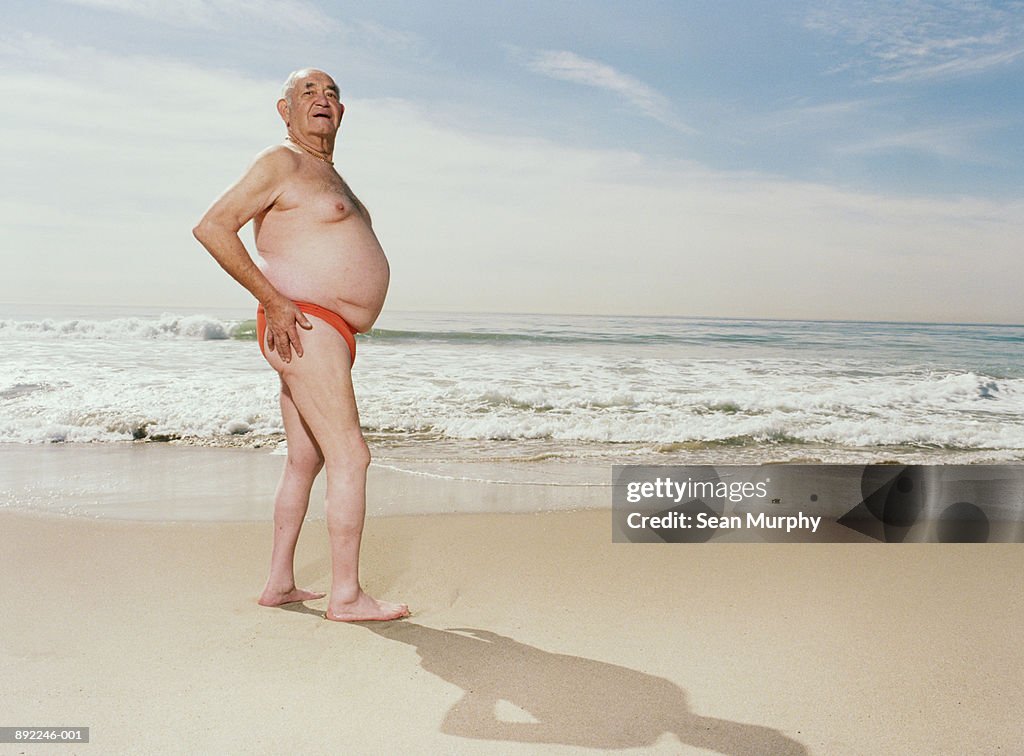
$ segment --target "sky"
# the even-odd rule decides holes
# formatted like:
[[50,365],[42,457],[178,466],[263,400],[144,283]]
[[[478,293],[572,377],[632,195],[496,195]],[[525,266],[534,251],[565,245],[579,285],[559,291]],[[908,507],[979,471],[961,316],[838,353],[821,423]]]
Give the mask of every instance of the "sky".
[[[212,200],[244,171],[256,153],[285,136],[275,105],[283,81],[294,68],[319,66],[338,80],[346,110],[335,153],[336,167],[370,211],[393,270],[388,309],[413,310],[1024,323],[1024,3],[971,1],[711,2],[321,2],[310,0],[7,0],[0,38],[0,225],[0,303],[138,305],[187,308],[248,306],[252,298],[220,270],[190,232]],[[253,252],[251,227],[241,237]]]

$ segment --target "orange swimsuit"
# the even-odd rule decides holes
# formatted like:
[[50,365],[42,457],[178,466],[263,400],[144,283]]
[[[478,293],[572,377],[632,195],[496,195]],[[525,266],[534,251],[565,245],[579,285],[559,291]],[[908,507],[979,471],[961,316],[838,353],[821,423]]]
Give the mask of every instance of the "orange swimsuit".
[[[348,345],[353,365],[356,352],[355,331],[339,314],[315,304],[301,301],[292,302],[304,313],[318,318],[324,321],[334,328],[343,338]],[[257,309],[257,335],[261,351],[266,358],[265,345],[266,321],[264,307],[260,304]],[[303,329],[299,328],[300,334]]]

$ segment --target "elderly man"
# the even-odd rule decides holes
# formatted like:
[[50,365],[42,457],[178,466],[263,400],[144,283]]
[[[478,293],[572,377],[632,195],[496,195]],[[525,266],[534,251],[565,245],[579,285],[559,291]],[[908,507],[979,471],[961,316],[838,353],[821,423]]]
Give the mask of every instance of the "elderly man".
[[[380,601],[363,592],[358,577],[359,552],[364,521],[366,472],[371,457],[361,431],[350,373],[357,351],[353,334],[370,330],[383,305],[389,282],[389,266],[368,213],[333,166],[335,140],[344,111],[336,82],[322,70],[304,69],[290,74],[276,107],[287,128],[287,140],[260,153],[243,177],[214,202],[193,233],[222,267],[258,299],[257,328],[261,351],[280,377],[280,404],[287,441],[287,461],[275,496],[275,526],[270,575],[258,603],[271,607],[325,596],[294,586],[294,552],[314,479],[325,465],[327,473],[326,513],[332,560],[332,583],[326,618],[339,621],[388,620],[408,615],[406,605]],[[237,232],[252,219],[259,262],[254,264]]]

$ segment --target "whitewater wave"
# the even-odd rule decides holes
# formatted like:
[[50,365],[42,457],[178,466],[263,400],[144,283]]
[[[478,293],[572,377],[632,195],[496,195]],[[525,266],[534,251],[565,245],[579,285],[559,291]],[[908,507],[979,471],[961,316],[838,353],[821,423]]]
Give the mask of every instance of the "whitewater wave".
[[250,321],[226,321],[203,315],[180,315],[166,314],[158,318],[138,318],[132,317],[103,320],[78,319],[25,321],[6,319],[0,321],[0,338],[7,336],[29,336],[41,338],[60,339],[124,340],[135,339],[176,339],[221,340],[240,337],[245,339],[253,327]]

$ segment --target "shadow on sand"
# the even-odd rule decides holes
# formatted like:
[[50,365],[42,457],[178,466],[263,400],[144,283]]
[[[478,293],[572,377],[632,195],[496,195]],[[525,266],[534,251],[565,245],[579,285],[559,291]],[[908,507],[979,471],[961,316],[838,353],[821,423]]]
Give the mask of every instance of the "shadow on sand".
[[[651,746],[666,732],[676,735],[682,743],[725,754],[789,756],[807,754],[806,747],[771,728],[696,715],[689,710],[685,691],[666,679],[616,665],[585,658],[547,652],[485,630],[462,628],[438,630],[407,621],[366,623],[361,626],[385,638],[414,646],[421,657],[423,669],[464,690],[463,696],[446,714],[439,729],[445,734],[475,739],[557,744],[608,749]],[[498,718],[497,706],[503,700],[525,711],[533,721],[507,721]]]

